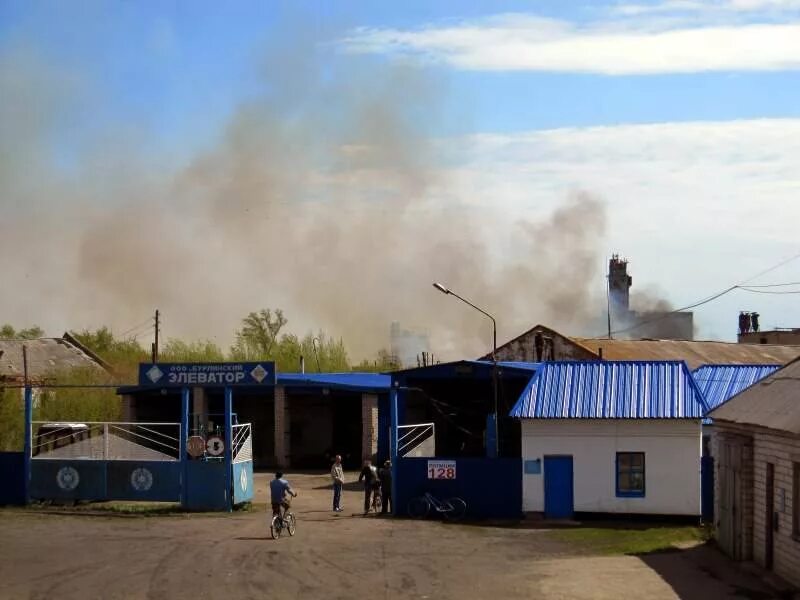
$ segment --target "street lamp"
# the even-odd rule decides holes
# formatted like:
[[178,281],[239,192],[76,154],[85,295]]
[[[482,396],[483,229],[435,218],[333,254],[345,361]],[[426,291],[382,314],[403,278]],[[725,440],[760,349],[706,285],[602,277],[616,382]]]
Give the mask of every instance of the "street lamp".
[[494,317],[487,312],[440,283],[436,282],[432,284],[434,288],[446,295],[452,295],[487,317],[492,321],[493,329],[493,349],[492,353],[493,371],[494,418],[495,440],[495,455],[499,457],[499,442],[498,423],[499,419],[498,408],[498,392],[497,361],[496,352],[497,348],[496,321]]

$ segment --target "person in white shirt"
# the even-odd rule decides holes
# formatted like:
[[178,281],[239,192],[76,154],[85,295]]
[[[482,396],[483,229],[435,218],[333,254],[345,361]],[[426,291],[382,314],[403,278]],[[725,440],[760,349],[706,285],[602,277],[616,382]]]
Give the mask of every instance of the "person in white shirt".
[[343,510],[341,504],[342,489],[344,482],[344,474],[340,455],[336,455],[334,464],[332,465],[331,472],[331,476],[333,480],[333,512],[340,512]]

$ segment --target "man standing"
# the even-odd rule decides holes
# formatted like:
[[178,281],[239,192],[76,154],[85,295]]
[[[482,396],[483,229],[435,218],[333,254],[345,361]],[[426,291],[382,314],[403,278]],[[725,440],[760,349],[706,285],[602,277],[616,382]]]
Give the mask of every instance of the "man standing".
[[333,512],[342,512],[341,501],[342,489],[344,482],[344,475],[341,461],[343,460],[340,455],[335,455],[335,461],[331,469],[331,476],[333,480]]
[[370,509],[371,497],[375,490],[375,486],[378,482],[377,470],[372,465],[370,460],[366,460],[359,476],[359,482],[363,481],[365,494],[364,499],[364,514],[367,515]]
[[389,505],[391,501],[392,489],[392,474],[391,463],[388,459],[379,473],[382,493],[382,505],[381,514],[388,514],[389,510]]

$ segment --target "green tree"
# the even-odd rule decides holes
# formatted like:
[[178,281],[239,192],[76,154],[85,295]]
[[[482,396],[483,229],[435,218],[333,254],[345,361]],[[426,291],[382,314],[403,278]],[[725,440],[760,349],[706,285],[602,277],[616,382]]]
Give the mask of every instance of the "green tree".
[[214,343],[209,340],[196,341],[188,343],[178,339],[171,338],[167,342],[159,354],[159,360],[166,362],[222,362],[226,359],[223,351]]
[[36,325],[24,329],[16,330],[11,324],[4,324],[0,329],[0,339],[20,339],[29,340],[44,337],[45,333],[43,329]]
[[266,360],[270,359],[279,334],[282,329],[288,322],[281,309],[263,309],[257,312],[251,312],[242,320],[242,328],[236,332],[236,339],[234,345],[231,349],[231,358],[235,360]]

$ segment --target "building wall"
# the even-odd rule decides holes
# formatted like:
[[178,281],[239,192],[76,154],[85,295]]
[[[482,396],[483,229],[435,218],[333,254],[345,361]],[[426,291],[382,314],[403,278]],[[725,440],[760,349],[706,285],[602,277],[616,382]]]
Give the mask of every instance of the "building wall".
[[[597,360],[598,356],[567,338],[545,327],[537,327],[497,349],[497,359],[503,361],[537,362],[541,360]],[[537,355],[535,342],[537,334],[541,335],[545,344],[544,355],[540,359]],[[552,349],[551,353],[547,351],[548,347]],[[491,358],[489,354],[484,359]]]
[[800,345],[800,329],[794,329],[792,330],[780,330],[751,332],[738,335],[738,343],[749,344],[787,345]]
[[378,396],[373,394],[362,394],[362,460],[377,460],[378,448]]
[[[579,512],[688,515],[700,515],[701,506],[700,471],[701,445],[701,427],[699,421],[680,420],[522,420],[522,461],[542,459],[547,455],[573,455],[574,511]],[[616,452],[645,452],[645,498],[616,498]],[[527,512],[544,512],[544,468],[541,474],[523,474],[523,510]]]
[[766,531],[766,479],[767,463],[774,463],[774,508],[778,518],[777,529],[773,531],[774,557],[773,572],[795,585],[800,587],[800,539],[792,538],[792,503],[800,500],[793,498],[793,462],[800,462],[800,437],[789,437],[765,430],[759,430],[754,434],[753,531],[753,558],[760,565],[765,565]]

